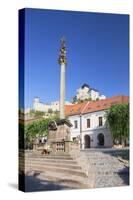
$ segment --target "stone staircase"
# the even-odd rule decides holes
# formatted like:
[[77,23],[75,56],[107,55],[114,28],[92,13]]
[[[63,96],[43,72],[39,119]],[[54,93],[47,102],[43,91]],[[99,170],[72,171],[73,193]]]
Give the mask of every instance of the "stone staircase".
[[[20,165],[19,164],[20,171],[23,171],[26,176],[26,180],[25,184],[28,191],[31,191],[30,187],[34,192],[33,188],[35,188],[35,191],[38,190],[38,181],[40,190],[47,190],[47,183],[49,184],[48,191],[50,187],[52,191],[53,190],[55,189],[55,190],[59,189],[63,187],[63,189],[73,189],[90,188],[94,187],[93,185],[93,181],[90,173],[90,177],[88,178],[82,169],[72,157],[68,154],[48,155],[43,155],[39,152],[35,151],[25,151],[25,154],[21,153],[20,152],[20,157],[19,161]],[[40,188],[40,182],[43,183]],[[33,183],[33,187],[29,185],[32,185],[29,183]],[[52,187],[51,184],[55,184]],[[36,184],[34,187],[34,183]]]
[[49,155],[43,155],[37,151],[25,151],[25,153],[20,153],[19,166],[19,170],[25,174],[25,185],[26,191],[37,191],[69,189],[95,188],[104,187],[124,186],[129,184],[129,163],[122,160],[120,155],[123,154],[123,150],[109,149],[90,149],[88,150],[83,150],[78,153],[71,154],[71,155],[67,154]]
[[87,162],[89,166],[89,174],[94,174],[95,176],[95,186],[93,186],[97,188],[100,187],[106,187],[121,186],[128,185],[129,183],[129,163],[124,161],[121,159],[120,158],[123,150],[109,149],[88,149],[90,150],[85,150],[81,151],[81,154],[85,156],[86,156]]

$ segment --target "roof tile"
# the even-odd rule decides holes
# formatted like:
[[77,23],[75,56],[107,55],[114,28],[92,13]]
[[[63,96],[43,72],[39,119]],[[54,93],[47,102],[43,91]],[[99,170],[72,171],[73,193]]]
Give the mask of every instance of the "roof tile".
[[69,116],[83,114],[93,112],[99,111],[102,110],[107,109],[112,105],[119,103],[129,103],[129,96],[120,95],[118,96],[114,96],[110,98],[102,99],[104,100],[92,101],[91,102],[89,101],[85,102],[72,105],[66,105],[65,108],[65,112],[66,116]]

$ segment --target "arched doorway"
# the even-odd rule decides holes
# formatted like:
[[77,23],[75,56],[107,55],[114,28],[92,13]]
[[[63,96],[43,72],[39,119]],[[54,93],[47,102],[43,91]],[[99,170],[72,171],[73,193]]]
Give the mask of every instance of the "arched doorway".
[[84,138],[85,145],[84,148],[90,148],[90,136],[89,135],[85,135]]
[[98,146],[104,146],[104,136],[101,132],[100,135],[99,133],[97,137],[98,141]]

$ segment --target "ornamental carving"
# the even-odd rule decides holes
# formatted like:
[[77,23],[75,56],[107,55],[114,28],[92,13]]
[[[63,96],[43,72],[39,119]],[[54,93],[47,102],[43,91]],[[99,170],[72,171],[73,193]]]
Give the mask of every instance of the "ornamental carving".
[[63,64],[67,64],[66,53],[66,49],[65,40],[63,37],[61,40],[61,44],[60,53],[58,61],[60,65]]

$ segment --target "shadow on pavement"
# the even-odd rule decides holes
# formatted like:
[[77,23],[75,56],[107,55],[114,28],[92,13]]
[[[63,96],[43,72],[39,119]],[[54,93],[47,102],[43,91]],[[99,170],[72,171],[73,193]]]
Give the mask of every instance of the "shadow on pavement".
[[28,192],[46,191],[62,190],[65,190],[68,189],[66,190],[75,189],[71,187],[71,188],[67,186],[64,186],[60,184],[54,182],[42,180],[38,178],[37,177],[37,176],[26,175],[25,178],[25,183],[24,187],[25,187],[23,191]]

